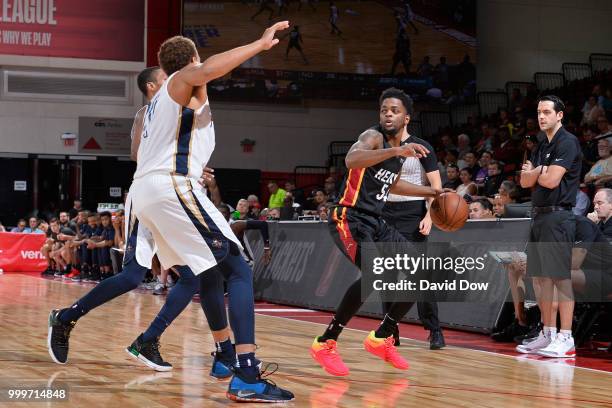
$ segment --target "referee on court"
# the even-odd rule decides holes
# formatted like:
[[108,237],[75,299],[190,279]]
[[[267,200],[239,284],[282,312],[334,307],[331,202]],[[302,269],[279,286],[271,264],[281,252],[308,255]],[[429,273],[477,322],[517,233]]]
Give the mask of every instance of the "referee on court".
[[[532,188],[532,222],[527,254],[527,275],[533,278],[534,288],[541,312],[544,327],[537,337],[527,343],[517,346],[517,352],[535,354],[547,357],[571,357],[575,355],[574,339],[571,332],[574,303],[570,270],[571,266],[572,246],[575,241],[576,221],[571,209],[575,204],[580,181],[581,151],[578,139],[562,126],[564,103],[556,96],[549,95],[539,98],[537,113],[540,128],[547,136],[532,154],[531,160],[523,164],[520,183],[523,188]],[[561,330],[557,335],[556,319],[551,312],[555,287],[558,295]]]
[[[383,218],[387,223],[395,228],[409,241],[417,243],[424,243],[431,230],[432,222],[428,208],[434,198],[412,197],[389,194],[383,212]],[[407,158],[404,162],[399,176],[401,180],[422,186],[428,184],[432,187],[438,189],[442,188],[441,178],[434,149],[427,141],[410,135],[405,127],[404,132],[412,143],[417,143],[426,147],[430,152],[427,157],[420,158]],[[426,329],[430,331],[430,349],[440,349],[446,346],[439,322],[437,303],[429,302],[417,302],[417,306],[419,318]],[[392,302],[383,302],[383,313],[387,313]],[[399,334],[397,330],[394,335],[396,343],[399,346]]]

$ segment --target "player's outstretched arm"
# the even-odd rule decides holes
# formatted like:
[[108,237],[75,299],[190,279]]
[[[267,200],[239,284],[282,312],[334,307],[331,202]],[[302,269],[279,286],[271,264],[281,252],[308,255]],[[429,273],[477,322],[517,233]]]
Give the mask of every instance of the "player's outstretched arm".
[[426,156],[429,152],[424,146],[414,143],[405,144],[401,146],[388,148],[383,148],[383,135],[375,129],[368,129],[360,135],[358,140],[351,148],[345,158],[345,163],[348,168],[364,168],[372,166],[396,156],[413,157],[421,157]]
[[223,76],[249,59],[259,53],[270,49],[280,42],[275,36],[276,32],[289,28],[289,21],[282,21],[273,25],[265,30],[261,38],[249,44],[229,50],[225,52],[213,55],[200,64],[188,68],[180,71],[176,76],[189,85],[194,86],[200,86]]
[[407,182],[402,180],[396,179],[396,181],[390,188],[389,193],[407,196],[426,197],[434,197],[440,194],[445,191],[445,190],[428,186],[421,186]]

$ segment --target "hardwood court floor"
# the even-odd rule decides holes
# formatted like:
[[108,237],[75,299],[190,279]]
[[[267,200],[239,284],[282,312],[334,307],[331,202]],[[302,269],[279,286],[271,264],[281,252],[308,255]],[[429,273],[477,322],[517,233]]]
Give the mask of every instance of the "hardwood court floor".
[[[52,363],[46,348],[47,319],[50,308],[68,305],[92,286],[84,284],[69,284],[21,274],[0,274],[0,382],[1,386],[25,384],[42,386],[53,383],[69,385],[69,403],[48,404],[0,402],[0,406],[117,407],[215,407],[230,404],[224,395],[228,383],[215,382],[209,377],[211,337],[199,305],[192,302],[162,337],[162,355],[176,367],[170,373],[154,373],[128,357],[124,349],[146,326],[160,308],[165,298],[139,292],[129,293],[95,310],[80,321],[72,332],[70,357],[67,366]],[[257,315],[257,331],[258,355],[263,361],[279,363],[280,369],[272,379],[295,392],[296,400],[286,406],[303,407],[470,407],[612,407],[612,374],[571,367],[562,361],[540,362],[452,347],[439,351],[428,351],[420,341],[404,340],[400,350],[411,362],[410,370],[401,372],[385,365],[362,350],[361,343],[366,333],[348,329],[341,338],[341,351],[352,372],[346,379],[327,376],[309,357],[308,348],[314,335],[321,332],[322,326],[307,322]]]
[[[290,51],[289,60],[284,60],[288,39],[284,39],[270,51],[262,53],[245,63],[242,67],[290,70],[376,74],[389,74],[394,52],[397,25],[392,10],[375,1],[336,1],[341,16],[337,24],[343,33],[341,37],[330,34],[329,13],[329,2],[317,2],[315,12],[305,3],[298,12],[297,2],[291,2],[290,9],[279,18],[276,5],[272,22],[289,19],[291,26],[299,25],[303,39],[303,50],[310,64],[305,65],[296,49]],[[204,47],[199,48],[200,56],[204,58],[259,38],[268,24],[268,12],[263,12],[251,22],[250,18],[260,7],[252,2],[247,5],[237,2],[218,2],[223,7],[205,7],[199,10],[190,10],[184,14],[184,26],[188,29],[192,27],[208,28],[212,27],[217,30],[218,36],[206,37]],[[470,55],[472,62],[476,62],[476,49],[426,25],[416,22],[419,35],[413,33],[412,27],[408,27],[412,54],[412,71],[416,71],[424,56],[429,55],[434,66],[441,56],[447,56],[448,65],[459,64],[466,54]],[[400,64],[398,72],[405,72]],[[284,31],[279,37],[286,36]]]

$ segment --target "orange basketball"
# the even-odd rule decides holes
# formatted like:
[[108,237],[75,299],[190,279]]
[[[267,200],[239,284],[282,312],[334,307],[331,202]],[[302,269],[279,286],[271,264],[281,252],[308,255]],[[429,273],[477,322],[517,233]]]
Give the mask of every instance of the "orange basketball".
[[434,225],[441,230],[449,232],[455,231],[463,227],[468,218],[469,210],[468,206],[465,200],[457,194],[453,192],[448,192],[440,195],[433,200],[431,207],[431,217]]

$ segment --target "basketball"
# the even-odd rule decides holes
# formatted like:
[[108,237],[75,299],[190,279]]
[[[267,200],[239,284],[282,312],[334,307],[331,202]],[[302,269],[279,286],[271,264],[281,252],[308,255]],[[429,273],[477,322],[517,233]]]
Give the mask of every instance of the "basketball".
[[431,217],[434,225],[441,230],[449,232],[456,231],[463,227],[467,220],[469,211],[468,205],[464,199],[454,192],[446,192],[435,198],[431,206]]

